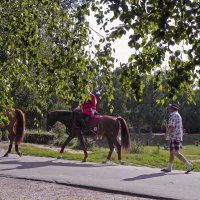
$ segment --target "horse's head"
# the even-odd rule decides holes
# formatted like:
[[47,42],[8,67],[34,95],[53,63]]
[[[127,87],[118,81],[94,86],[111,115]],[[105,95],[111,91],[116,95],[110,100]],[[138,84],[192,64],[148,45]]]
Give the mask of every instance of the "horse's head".
[[55,123],[55,118],[54,120],[52,112],[48,112],[47,114],[46,125],[46,131],[49,131],[54,127]]

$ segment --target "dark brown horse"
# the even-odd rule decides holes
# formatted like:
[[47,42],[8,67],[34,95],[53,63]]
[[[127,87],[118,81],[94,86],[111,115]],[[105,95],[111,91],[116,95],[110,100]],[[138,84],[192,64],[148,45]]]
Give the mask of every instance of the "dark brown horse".
[[[110,160],[113,152],[115,147],[116,148],[118,155],[118,160],[121,164],[121,151],[123,147],[127,151],[130,147],[130,143],[131,143],[129,130],[126,122],[122,117],[118,117],[103,115],[105,116],[100,116],[97,130],[96,137],[99,138],[106,137],[110,150],[106,159],[104,163]],[[83,135],[85,133],[82,133],[80,128],[74,123],[74,112],[60,110],[56,110],[56,111],[49,112],[47,116],[47,121],[46,128],[48,132],[53,126],[54,126],[56,122],[60,122],[64,124],[66,127],[67,132],[69,135],[68,137],[62,146],[58,158],[62,158],[62,155],[66,146],[74,137],[78,137],[78,138],[83,149],[84,155],[83,162],[86,162],[87,156],[88,158],[87,148]],[[121,142],[119,141],[120,129],[121,131]]]
[[15,149],[18,155],[21,156],[22,154],[19,150],[19,144],[22,142],[25,135],[25,114],[19,109],[9,108],[11,109],[6,110],[5,114],[4,114],[7,118],[6,122],[4,122],[4,125],[0,126],[1,129],[3,130],[7,130],[9,133],[8,137],[10,141],[10,143],[7,151],[4,156],[5,157],[7,157],[9,153],[10,153],[14,142],[15,142]]

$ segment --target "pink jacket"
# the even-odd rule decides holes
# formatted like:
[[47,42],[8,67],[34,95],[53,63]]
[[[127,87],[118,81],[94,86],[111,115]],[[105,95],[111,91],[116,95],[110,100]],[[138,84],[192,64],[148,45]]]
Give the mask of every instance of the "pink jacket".
[[89,100],[85,102],[81,105],[82,109],[82,113],[84,113],[86,115],[94,115],[94,113],[96,110],[96,106],[97,102],[96,98],[94,94],[90,94],[91,100]]

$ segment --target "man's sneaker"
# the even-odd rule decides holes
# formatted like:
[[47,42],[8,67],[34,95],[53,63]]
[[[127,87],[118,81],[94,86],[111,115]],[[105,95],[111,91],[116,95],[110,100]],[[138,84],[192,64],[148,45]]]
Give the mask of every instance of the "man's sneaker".
[[187,174],[193,170],[194,169],[192,164],[190,163],[187,167],[187,171],[185,173]]
[[166,168],[162,169],[161,170],[161,171],[166,172],[171,172],[173,170]]

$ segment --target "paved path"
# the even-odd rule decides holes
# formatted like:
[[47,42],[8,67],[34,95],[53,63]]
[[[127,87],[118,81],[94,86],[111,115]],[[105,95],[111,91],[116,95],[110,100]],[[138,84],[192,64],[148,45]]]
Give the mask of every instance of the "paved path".
[[50,158],[27,156],[18,157],[16,154],[12,154],[7,158],[3,158],[0,152],[0,176],[9,177],[23,178],[33,180],[40,180],[44,181],[84,187],[98,188],[107,191],[121,192],[127,194],[140,195],[144,197],[155,197],[159,199],[200,200],[200,173],[192,172],[190,174],[186,174],[182,171],[174,171],[170,173],[164,173],[160,171],[160,169],[144,167],[125,166],[110,164],[102,164],[88,163],[90,162],[83,163],[79,161],[73,161],[59,160]]

